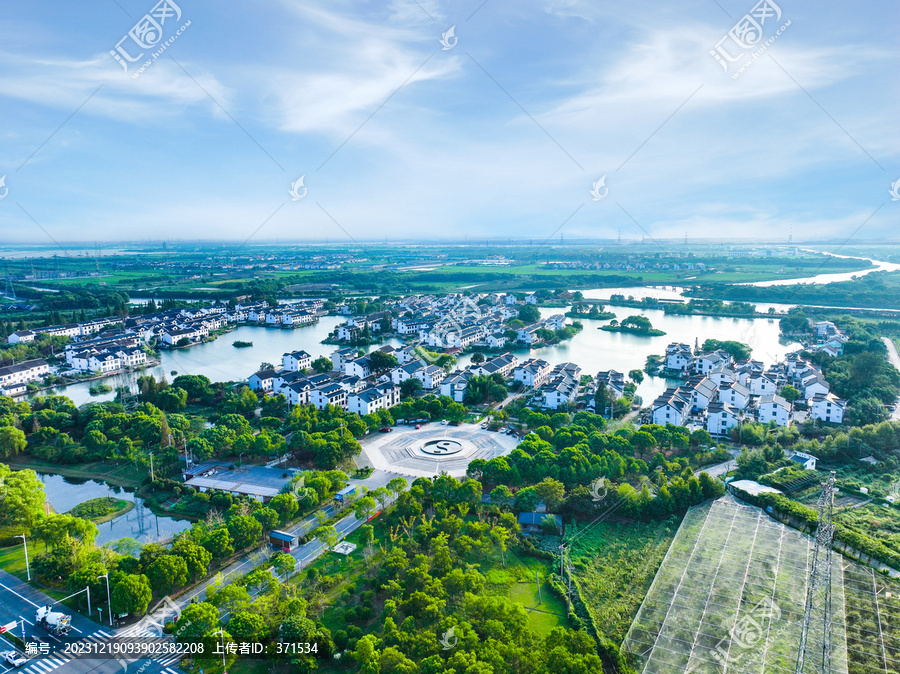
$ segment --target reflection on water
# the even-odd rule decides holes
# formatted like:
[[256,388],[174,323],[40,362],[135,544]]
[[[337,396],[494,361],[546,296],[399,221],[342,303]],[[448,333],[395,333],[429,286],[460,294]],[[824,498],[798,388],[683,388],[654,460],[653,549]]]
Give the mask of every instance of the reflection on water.
[[[663,311],[622,307],[609,307],[620,318],[639,313],[648,317],[654,326],[666,332],[666,336],[646,337],[598,330],[606,321],[583,320],[584,330],[572,339],[555,346],[532,350],[525,348],[511,349],[519,358],[540,357],[553,364],[565,361],[575,362],[581,366],[585,374],[594,374],[601,370],[615,369],[626,373],[633,369],[643,369],[648,354],[663,354],[667,344],[675,340],[693,345],[708,338],[742,341],[750,345],[755,359],[770,363],[801,346],[797,343],[781,344],[778,319],[762,318],[751,319],[698,316],[666,315]],[[165,375],[171,382],[173,369],[180,374],[202,374],[214,381],[235,381],[247,379],[263,361],[279,365],[283,353],[302,348],[313,356],[328,355],[337,347],[320,343],[345,317],[327,316],[314,325],[293,330],[242,326],[211,342],[186,349],[161,352],[162,365],[143,371],[158,377]],[[583,291],[586,298],[606,298],[615,293],[640,297],[678,298],[680,287],[606,288]],[[57,391],[80,405],[86,402],[113,399],[114,393],[93,397],[88,393],[89,383],[81,383]],[[666,380],[646,376],[637,392],[647,404],[666,388]],[[118,376],[107,382],[115,388],[129,383],[129,376]],[[253,348],[236,349],[231,344],[236,340],[253,341]],[[564,308],[540,308],[543,317],[564,312]],[[470,363],[470,356],[462,356],[460,366]],[[389,340],[395,347],[401,343],[396,340]],[[130,375],[131,382],[136,381],[136,375]]]
[[99,532],[96,542],[99,546],[126,537],[133,538],[142,543],[169,540],[176,534],[191,527],[189,521],[157,516],[145,506],[143,500],[123,488],[92,480],[82,480],[55,475],[38,473],[38,477],[44,483],[44,490],[48,501],[56,513],[65,513],[81,503],[95,498],[110,497],[134,502],[135,506],[132,510],[112,520],[98,525]]

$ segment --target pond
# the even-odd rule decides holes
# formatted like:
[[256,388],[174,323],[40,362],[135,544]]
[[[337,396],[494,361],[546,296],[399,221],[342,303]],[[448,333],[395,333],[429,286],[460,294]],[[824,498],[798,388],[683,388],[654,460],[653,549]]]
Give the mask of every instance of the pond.
[[67,512],[80,503],[95,498],[110,496],[135,503],[135,507],[130,511],[98,526],[99,532],[96,542],[99,546],[126,537],[132,538],[142,543],[165,541],[170,539],[176,534],[191,527],[191,522],[167,517],[161,517],[154,514],[144,505],[143,500],[123,488],[96,481],[64,477],[59,475],[38,473],[38,477],[43,483],[48,502],[57,513]]

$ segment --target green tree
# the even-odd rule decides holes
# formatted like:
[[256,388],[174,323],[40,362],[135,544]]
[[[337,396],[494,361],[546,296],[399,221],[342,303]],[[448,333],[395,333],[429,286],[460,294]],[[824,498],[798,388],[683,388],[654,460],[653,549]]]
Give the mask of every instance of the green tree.
[[368,356],[371,368],[372,371],[378,373],[387,370],[395,368],[398,366],[398,359],[394,354],[388,353],[380,350],[376,350],[371,352]]
[[117,581],[111,590],[112,610],[117,614],[127,613],[133,615],[140,615],[145,612],[152,597],[152,591],[148,578],[142,574],[126,574]]
[[643,381],[644,377],[644,373],[639,369],[634,369],[629,371],[628,375],[631,380],[638,384],[639,384]]
[[644,456],[649,451],[657,446],[657,440],[653,435],[645,431],[638,431],[631,436],[630,441],[633,448],[640,458]]
[[518,315],[518,319],[526,325],[529,325],[535,323],[540,320],[540,311],[534,304],[524,304],[519,308]]
[[261,539],[263,531],[262,525],[250,515],[237,515],[230,518],[226,524],[226,526],[234,542],[236,549],[241,549],[249,547]]
[[798,389],[791,385],[786,385],[780,390],[780,394],[785,400],[793,405],[794,402],[798,400],[802,397],[802,393]]
[[486,361],[486,357],[484,353],[480,352],[476,352],[472,354],[471,361],[473,364],[478,365]]
[[370,496],[364,496],[356,501],[354,505],[354,512],[357,519],[365,521],[376,511],[376,500]]
[[333,368],[333,364],[331,360],[323,356],[321,356],[313,361],[312,364],[313,369],[318,373],[322,374],[331,371]]
[[543,502],[549,510],[555,510],[565,497],[565,488],[562,482],[549,477],[544,479],[534,487],[535,490]]
[[228,631],[232,636],[240,642],[257,642],[263,639],[267,631],[266,624],[262,617],[249,611],[244,610],[237,613],[232,616],[227,625]]
[[403,381],[400,386],[400,391],[401,397],[406,398],[415,396],[421,393],[423,389],[423,385],[420,379],[412,377]]
[[278,524],[280,519],[278,513],[273,508],[267,507],[257,508],[252,514],[252,517],[258,521],[262,527],[263,532],[273,530]]
[[291,494],[287,493],[283,493],[275,496],[269,503],[271,507],[278,515],[282,524],[291,521],[296,515],[299,509],[299,505],[296,498]]
[[24,450],[27,446],[27,442],[25,433],[17,428],[10,426],[0,427],[0,458],[7,458],[15,455]]
[[157,595],[169,595],[173,590],[186,584],[188,579],[188,569],[185,560],[180,556],[165,554],[156,558],[146,569],[146,575],[150,582],[153,590]]
[[0,535],[9,536],[28,532],[44,514],[44,503],[46,498],[42,483],[34,471],[30,470],[11,471],[7,465],[0,463],[0,493],[3,497],[0,501]]
[[335,527],[329,525],[318,528],[315,533],[317,539],[329,552],[338,544],[339,537]]
[[186,539],[178,539],[172,547],[172,553],[183,559],[186,565],[188,576],[193,580],[206,574],[212,559],[212,555],[203,547]]
[[210,631],[218,629],[219,621],[219,611],[215,606],[207,602],[190,603],[182,612],[175,633],[176,640],[180,643],[187,643],[200,641],[203,636]]

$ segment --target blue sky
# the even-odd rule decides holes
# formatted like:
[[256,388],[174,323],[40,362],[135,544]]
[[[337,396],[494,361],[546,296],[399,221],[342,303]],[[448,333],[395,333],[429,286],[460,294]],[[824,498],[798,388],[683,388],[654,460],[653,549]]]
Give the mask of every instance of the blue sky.
[[[429,0],[220,3],[175,0],[182,14],[163,23],[163,42],[190,20],[190,24],[143,73],[133,63],[126,73],[109,53],[155,2],[98,0],[87,9],[79,3],[7,3],[0,31],[0,167],[8,192],[0,202],[0,240],[21,242],[188,239],[371,241],[389,239],[601,237],[651,237],[808,238],[896,239],[900,201],[891,201],[890,185],[900,177],[898,45],[900,6],[895,3],[779,3],[762,26],[762,44],[790,22],[759,57],[735,79],[709,53],[755,4],[742,0],[606,3],[578,0],[441,2]],[[293,202],[288,189],[302,174],[307,193]],[[589,189],[606,175],[605,198],[595,202]],[[439,39],[453,25],[456,43],[444,50]],[[729,56],[741,51],[734,42],[725,42]],[[126,39],[127,54],[142,51]]]

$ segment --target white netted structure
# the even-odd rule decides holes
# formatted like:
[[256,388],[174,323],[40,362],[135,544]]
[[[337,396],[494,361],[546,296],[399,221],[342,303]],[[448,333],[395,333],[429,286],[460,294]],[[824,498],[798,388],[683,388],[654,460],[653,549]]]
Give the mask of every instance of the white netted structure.
[[[689,510],[624,641],[623,650],[634,655],[644,674],[682,672],[759,674],[795,672],[814,540],[770,518],[763,510],[744,504],[730,495]],[[831,580],[833,615],[831,623],[831,666],[828,674],[848,674],[848,653],[844,622],[843,559],[835,558]],[[810,633],[809,639],[821,642],[822,634]]]

